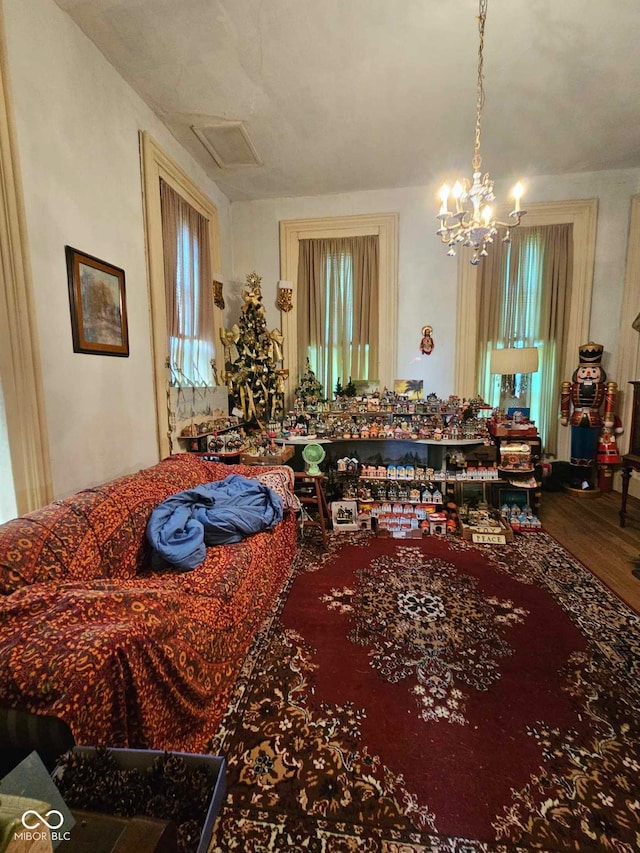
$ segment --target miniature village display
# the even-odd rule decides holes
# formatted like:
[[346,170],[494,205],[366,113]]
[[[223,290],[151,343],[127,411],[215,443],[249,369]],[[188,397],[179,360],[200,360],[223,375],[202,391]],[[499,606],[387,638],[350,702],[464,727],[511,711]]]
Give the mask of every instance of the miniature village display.
[[490,443],[486,419],[479,416],[482,409],[487,408],[481,399],[464,400],[452,395],[445,401],[430,393],[426,399],[414,400],[386,389],[383,392],[351,397],[344,394],[333,401],[317,400],[308,404],[301,395],[296,396],[294,407],[283,419],[282,430],[284,436],[314,436],[326,438],[375,439],[422,439],[445,440],[478,439]]

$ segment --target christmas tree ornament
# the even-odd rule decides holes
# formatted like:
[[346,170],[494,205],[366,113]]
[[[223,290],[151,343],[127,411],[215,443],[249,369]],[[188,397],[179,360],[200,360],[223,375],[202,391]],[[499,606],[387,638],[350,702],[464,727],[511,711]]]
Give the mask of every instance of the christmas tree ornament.
[[270,355],[273,360],[274,361],[278,362],[283,360],[283,349],[284,337],[279,329],[275,329],[267,333],[268,335],[270,351]]
[[254,271],[246,276],[246,282],[251,288],[256,287],[260,288],[262,277]]
[[237,346],[240,335],[239,325],[235,324],[229,330],[222,328],[220,334],[224,349],[224,357],[225,365],[236,363],[240,355]]

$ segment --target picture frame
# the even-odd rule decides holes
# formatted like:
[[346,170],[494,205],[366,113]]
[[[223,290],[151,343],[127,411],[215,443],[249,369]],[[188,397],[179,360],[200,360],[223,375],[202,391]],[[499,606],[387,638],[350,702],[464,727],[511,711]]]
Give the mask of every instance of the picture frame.
[[74,352],[81,353],[125,357],[129,357],[129,347],[124,270],[70,246],[65,246],[70,307],[73,344]]
[[331,508],[332,524],[334,532],[347,531],[355,531],[359,530],[357,501],[343,500],[341,501],[335,501],[331,502]]
[[419,400],[423,398],[424,386],[424,380],[396,379],[394,381],[394,393],[400,396],[406,397],[411,400]]

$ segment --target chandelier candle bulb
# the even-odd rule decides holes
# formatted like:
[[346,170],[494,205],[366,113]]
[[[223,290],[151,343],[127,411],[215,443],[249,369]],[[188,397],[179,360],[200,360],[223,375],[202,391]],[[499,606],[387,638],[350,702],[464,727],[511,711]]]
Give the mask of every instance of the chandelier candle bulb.
[[463,188],[460,182],[457,180],[453,187],[452,192],[452,196],[455,201],[456,209],[456,213],[460,213],[462,211],[461,202],[460,200],[463,192]]
[[514,212],[515,213],[521,212],[520,201],[523,194],[523,187],[521,183],[517,182],[513,189],[513,193],[512,194],[515,201]]
[[439,217],[445,217],[449,216],[448,206],[447,204],[449,193],[449,186],[445,183],[441,188],[439,192],[439,197],[441,201],[441,205],[439,213]]

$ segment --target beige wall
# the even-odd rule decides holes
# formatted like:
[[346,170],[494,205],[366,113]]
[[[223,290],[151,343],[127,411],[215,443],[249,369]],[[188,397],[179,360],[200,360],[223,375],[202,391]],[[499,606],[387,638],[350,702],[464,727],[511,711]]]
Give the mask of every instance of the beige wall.
[[[3,0],[8,63],[20,157],[42,369],[54,491],[57,497],[157,462],[157,451],[138,133],[146,129],[218,207],[220,215],[223,272],[231,269],[229,202],[74,23],[50,0]],[[125,269],[130,348],[129,359],[73,353],[64,245],[70,245]]]

